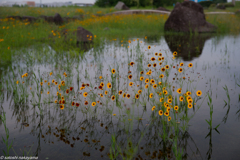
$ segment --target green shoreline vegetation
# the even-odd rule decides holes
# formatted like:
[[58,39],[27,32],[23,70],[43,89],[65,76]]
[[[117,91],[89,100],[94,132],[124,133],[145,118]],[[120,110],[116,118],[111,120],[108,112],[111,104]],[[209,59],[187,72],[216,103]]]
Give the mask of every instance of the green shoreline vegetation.
[[[168,17],[168,15],[160,15],[156,14],[152,15],[116,15],[104,16],[104,14],[115,12],[114,8],[108,8],[90,7],[82,8],[70,7],[48,8],[12,7],[1,7],[0,14],[1,19],[0,24],[0,47],[3,53],[9,53],[9,49],[15,49],[23,47],[26,47],[48,41],[48,37],[52,32],[52,30],[56,31],[60,31],[64,28],[71,30],[76,30],[77,26],[81,26],[88,30],[98,37],[97,39],[101,40],[106,38],[109,39],[137,37],[154,36],[160,36],[164,34],[164,24]],[[217,34],[225,34],[238,35],[240,32],[240,15],[221,15],[206,15],[206,20],[218,27]],[[59,13],[63,17],[70,17],[83,15],[84,19],[83,20],[68,22],[61,26],[57,26],[53,24],[44,23],[43,21],[39,21],[31,23],[17,20],[6,19],[7,16],[32,16],[37,17],[41,15],[54,16],[55,13]],[[59,37],[59,44],[54,43],[58,46],[61,46],[62,40],[61,42],[62,37]]]

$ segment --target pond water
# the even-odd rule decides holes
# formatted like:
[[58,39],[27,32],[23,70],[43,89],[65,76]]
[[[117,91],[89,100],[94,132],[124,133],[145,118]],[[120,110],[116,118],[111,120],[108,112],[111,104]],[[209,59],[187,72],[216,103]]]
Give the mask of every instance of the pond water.
[[[90,48],[82,56],[72,51],[59,53],[55,51],[49,46],[45,45],[40,49],[34,47],[17,51],[13,54],[11,63],[7,66],[1,66],[1,106],[0,111],[1,115],[6,115],[6,126],[9,130],[9,139],[8,144],[12,143],[14,151],[10,149],[9,156],[19,155],[36,156],[41,159],[109,159],[109,157],[118,155],[117,159],[127,158],[132,159],[176,159],[177,154],[184,159],[227,159],[236,160],[240,159],[240,55],[240,36],[226,36],[200,35],[196,36],[180,35],[167,35],[160,37],[135,38],[103,41],[100,47]],[[179,96],[188,97],[183,95],[187,90],[191,92],[193,108],[189,108],[185,98],[183,102],[179,101]],[[173,101],[169,103],[171,121],[164,115],[160,116],[158,111],[168,109],[163,104],[170,99]],[[4,123],[0,120],[0,135],[6,139]],[[4,155],[3,150],[7,151],[6,145],[1,138],[0,149],[0,155]],[[146,78],[155,79],[154,83],[145,83]],[[123,93],[129,94],[130,98],[123,98]],[[65,104],[59,104],[62,97],[64,97]],[[182,94],[177,94],[177,88],[181,88]],[[202,92],[201,96],[195,95],[198,90]],[[99,87],[101,82],[105,83],[101,90]],[[179,107],[178,112],[170,105]],[[173,51],[177,51],[177,55],[173,58]],[[210,113],[211,104],[213,109],[212,117]],[[140,89],[139,99],[135,97]],[[162,87],[166,87],[166,96]],[[111,74],[114,67],[116,74]],[[151,74],[146,75],[151,68]],[[85,98],[84,92],[89,93]],[[155,56],[155,61],[150,59]],[[165,71],[160,70],[165,66]],[[139,80],[142,75],[144,80]],[[159,102],[162,97],[164,102]],[[107,85],[111,82],[111,88]],[[122,94],[118,95],[121,89]],[[187,66],[192,63],[192,67]],[[163,74],[163,78],[158,77]],[[208,125],[207,121],[212,121]],[[180,67],[183,71],[179,72]],[[156,63],[156,67],[152,66]]]

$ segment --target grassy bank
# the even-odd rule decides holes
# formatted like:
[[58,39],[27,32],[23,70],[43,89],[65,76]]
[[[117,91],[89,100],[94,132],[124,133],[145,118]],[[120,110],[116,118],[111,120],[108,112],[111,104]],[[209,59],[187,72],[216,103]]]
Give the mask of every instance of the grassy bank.
[[[119,38],[142,37],[160,36],[164,34],[164,24],[168,17],[167,15],[120,15],[102,16],[103,14],[113,12],[114,8],[99,8],[95,7],[79,8],[70,7],[54,8],[19,8],[1,7],[0,16],[2,18],[0,22],[0,47],[2,51],[1,59],[9,59],[12,50],[33,45],[45,43],[49,43],[49,35],[52,35],[53,31],[57,33],[55,42],[53,43],[57,46],[62,46],[64,37],[57,32],[65,28],[71,31],[75,31],[79,25],[90,31],[97,37],[94,41],[98,44],[104,39],[101,38],[112,40]],[[207,21],[218,26],[217,34],[231,34],[236,35],[240,33],[240,17],[237,15],[208,15],[206,17]],[[68,17],[84,15],[84,19],[80,21],[73,21],[60,26],[58,26],[40,21],[32,23],[8,19],[5,16],[16,15],[24,16],[23,15],[33,16],[37,17],[41,15],[49,15],[53,16],[55,13],[59,13],[63,17],[69,16]],[[75,41],[69,43],[74,45]]]

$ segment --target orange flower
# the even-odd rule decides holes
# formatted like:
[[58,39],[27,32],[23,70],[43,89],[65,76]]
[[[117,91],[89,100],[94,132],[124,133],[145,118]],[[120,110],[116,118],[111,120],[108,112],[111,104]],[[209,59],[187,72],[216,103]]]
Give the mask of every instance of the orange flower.
[[139,99],[139,94],[136,94],[135,97],[137,99]]
[[60,105],[60,109],[63,110],[64,109],[64,105]]
[[131,74],[127,77],[130,79],[132,79],[132,75]]
[[78,103],[75,104],[77,108],[78,107],[81,105]]
[[115,99],[115,96],[114,95],[111,97],[112,101],[116,100]]
[[120,90],[119,93],[120,96],[122,94],[122,90]]
[[153,57],[152,56],[151,61],[155,61],[155,57]]
[[69,93],[69,89],[67,89],[66,91],[67,95]]
[[190,68],[194,65],[191,63],[189,63],[188,66]]

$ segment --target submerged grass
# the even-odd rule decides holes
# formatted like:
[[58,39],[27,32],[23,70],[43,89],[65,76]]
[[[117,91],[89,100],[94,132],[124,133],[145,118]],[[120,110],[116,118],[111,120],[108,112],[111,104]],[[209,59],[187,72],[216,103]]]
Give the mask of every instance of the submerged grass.
[[6,115],[3,109],[3,115],[0,115],[0,119],[4,125],[5,132],[6,134],[6,138],[5,138],[2,136],[3,143],[6,145],[7,151],[3,150],[4,155],[8,157],[9,156],[9,152],[12,147],[13,140],[9,146],[9,129],[7,128],[6,121]]
[[[198,104],[202,94],[200,90],[195,90],[190,77],[186,81],[184,74],[191,73],[194,63],[185,64],[176,58],[177,52],[169,56],[167,52],[159,53],[154,50],[154,46],[149,46],[146,48],[141,48],[142,41],[138,39],[128,39],[130,40],[112,41],[119,45],[123,52],[128,54],[118,55],[112,51],[104,50],[108,57],[128,56],[127,57],[109,66],[104,69],[99,62],[87,64],[95,67],[91,70],[85,66],[80,66],[81,56],[74,54],[70,55],[64,52],[55,52],[47,50],[43,49],[36,52],[31,52],[31,49],[24,53],[20,59],[17,54],[12,59],[25,62],[27,68],[12,69],[2,81],[7,86],[3,86],[2,90],[13,92],[13,96],[14,104],[21,106],[28,104],[39,108],[34,113],[40,112],[40,119],[44,119],[44,105],[54,103],[53,108],[60,114],[78,110],[87,117],[96,117],[98,114],[118,118],[122,124],[117,128],[123,130],[123,137],[119,140],[113,131],[112,142],[109,158],[115,159],[119,155],[128,159],[132,159],[139,151],[139,146],[143,137],[148,137],[152,134],[159,140],[163,151],[159,156],[167,158],[172,157],[179,159],[184,155],[183,150],[179,144],[188,129],[190,119],[193,117],[192,108],[195,114],[200,107]],[[48,71],[42,72],[38,66],[35,70],[30,70],[37,64],[43,63],[45,61],[50,64]],[[143,120],[149,123],[144,130],[133,128],[137,123],[141,123]],[[93,55],[95,60],[101,58],[102,50],[95,49]],[[34,58],[39,54],[43,56],[38,61]],[[147,130],[156,130],[155,133],[148,133]],[[137,139],[132,135],[133,131],[137,135]],[[168,154],[169,150],[173,151],[174,155]],[[173,76],[174,81],[170,82],[170,76]],[[120,143],[123,138],[127,143]],[[158,155],[154,152],[153,157]],[[76,85],[76,74],[78,76]],[[84,72],[77,72],[79,70]]]

